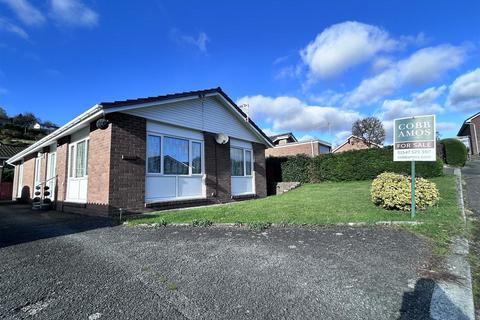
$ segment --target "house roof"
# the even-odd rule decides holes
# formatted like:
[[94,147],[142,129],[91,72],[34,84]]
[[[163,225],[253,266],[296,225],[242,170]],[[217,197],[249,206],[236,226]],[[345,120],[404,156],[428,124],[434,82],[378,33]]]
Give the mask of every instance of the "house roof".
[[158,96],[123,100],[108,102],[104,102],[97,104],[66,124],[22,151],[13,156],[6,161],[12,163],[20,160],[26,155],[39,151],[42,147],[47,146],[57,139],[70,134],[82,126],[86,125],[92,121],[101,117],[110,112],[120,111],[124,108],[132,109],[137,107],[140,108],[153,103],[191,97],[203,97],[207,95],[219,95],[237,112],[238,116],[243,118],[250,128],[260,136],[269,147],[274,146],[269,138],[235,103],[229,96],[225,94],[221,88],[218,87],[209,89],[192,91],[162,95]]
[[[347,137],[344,142],[336,147],[332,150],[332,154],[334,152],[346,144],[351,140],[349,139],[355,138],[363,141],[363,138],[360,137],[355,135],[351,135]],[[379,148],[380,148],[384,147],[382,145],[371,142],[371,144]]]
[[22,151],[26,148],[27,148],[27,145],[12,145],[0,143],[0,159],[7,159],[12,157],[18,153]]
[[292,132],[289,132],[285,133],[269,136],[270,140],[273,142],[284,137],[290,137],[296,142],[298,142],[297,138],[296,138]]
[[458,132],[457,136],[462,136],[462,132],[464,131],[468,124],[470,124],[471,120],[479,116],[480,116],[480,112],[479,112],[475,114],[466,119],[463,123],[459,131]]

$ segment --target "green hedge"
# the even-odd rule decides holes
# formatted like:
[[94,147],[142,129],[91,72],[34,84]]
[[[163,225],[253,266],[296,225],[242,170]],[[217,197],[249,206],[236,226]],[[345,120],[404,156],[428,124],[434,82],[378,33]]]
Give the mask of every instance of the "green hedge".
[[[374,149],[356,150],[339,153],[333,153],[321,155],[311,158],[304,156],[289,157],[286,161],[281,164],[282,175],[282,181],[316,182],[329,181],[340,181],[369,180],[384,172],[392,172],[410,175],[410,162],[393,162],[393,148],[383,148],[381,149]],[[416,162],[416,172],[418,176],[425,178],[439,176],[443,175],[443,162],[439,159],[435,162]]]
[[444,159],[447,164],[453,166],[459,167],[463,167],[467,161],[468,151],[466,147],[462,142],[458,140],[453,138],[448,138],[450,139],[445,139],[441,140],[441,143],[444,147]]

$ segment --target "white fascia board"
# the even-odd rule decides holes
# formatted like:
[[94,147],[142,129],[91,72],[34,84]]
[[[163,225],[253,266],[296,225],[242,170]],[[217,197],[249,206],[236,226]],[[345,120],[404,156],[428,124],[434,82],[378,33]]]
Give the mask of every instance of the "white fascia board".
[[103,111],[100,105],[96,105],[86,111],[58,129],[35,143],[19,153],[7,160],[7,163],[12,164],[27,155],[38,151],[42,148],[51,144],[56,139],[61,138],[70,134],[94,119],[103,115]]
[[286,147],[302,145],[307,144],[317,143],[321,145],[326,146],[331,148],[332,147],[331,144],[326,143],[319,140],[311,140],[307,141],[302,141],[298,142],[290,143],[274,146],[274,148],[282,148]]

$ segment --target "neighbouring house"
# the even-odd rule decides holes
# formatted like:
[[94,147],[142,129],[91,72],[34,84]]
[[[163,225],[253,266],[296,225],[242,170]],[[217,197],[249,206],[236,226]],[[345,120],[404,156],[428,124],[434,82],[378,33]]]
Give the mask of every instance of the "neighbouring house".
[[28,146],[24,145],[14,145],[2,143],[0,141],[0,200],[7,200],[11,199],[12,191],[12,184],[11,180],[4,181],[3,177],[4,175],[4,170],[9,166],[6,161],[10,158],[16,154],[20,152]]
[[462,125],[457,135],[460,138],[467,137],[469,142],[469,147],[468,147],[470,155],[480,155],[480,111],[465,120]]
[[272,141],[274,146],[265,150],[266,157],[272,156],[273,157],[294,156],[292,155],[304,154],[310,156],[316,156],[320,154],[330,153],[331,149],[331,145],[327,142],[317,139],[306,140],[298,141],[296,137],[290,132],[281,134],[278,135],[270,136],[270,140]]
[[332,153],[338,153],[353,150],[359,150],[373,148],[382,148],[382,145],[377,144],[372,142],[373,143],[368,143],[366,142],[360,137],[354,135],[350,135],[345,141],[332,150]]
[[58,129],[8,160],[15,168],[13,199],[31,200],[38,185],[41,191],[48,185],[49,195],[39,192],[52,203],[57,210],[97,215],[113,215],[122,210],[135,212],[144,211],[146,207],[165,208],[227,202],[245,198],[266,196],[265,149],[273,146],[269,139],[220,88],[214,88],[124,101],[104,102],[96,105]]

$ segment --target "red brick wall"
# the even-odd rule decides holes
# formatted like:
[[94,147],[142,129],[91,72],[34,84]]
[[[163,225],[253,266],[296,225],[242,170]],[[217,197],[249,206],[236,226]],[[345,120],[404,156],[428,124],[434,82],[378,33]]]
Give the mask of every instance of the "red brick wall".
[[285,156],[291,156],[299,154],[304,154],[310,156],[315,156],[319,154],[319,143],[317,142],[310,143],[306,143],[292,144],[284,146],[273,148],[269,148],[265,150],[265,154],[268,158],[268,156],[280,157]]
[[231,201],[231,175],[230,152],[230,142],[222,145],[215,142],[215,133],[204,132],[205,169],[206,179],[206,197],[215,202],[226,202]]
[[146,119],[122,113],[114,113],[108,115],[111,128],[111,140],[109,188],[109,202],[111,214],[116,214],[119,208],[128,209],[137,209],[144,208],[145,186],[146,136]]
[[[472,125],[470,125],[471,138],[472,148],[473,154],[477,155],[480,154],[480,150],[477,147],[477,143],[480,149],[480,116],[476,116],[478,117],[472,119],[471,121]],[[475,136],[475,132],[476,130],[476,134]]]
[[96,128],[96,123],[95,121],[90,124],[88,163],[88,175],[87,200],[87,209],[104,214],[108,213],[110,179],[110,162],[111,140],[112,125],[109,125],[107,129],[103,130]]
[[[341,147],[335,150],[334,153],[338,153],[347,151],[354,150],[368,149],[369,147],[363,140],[355,138],[350,138],[348,142]],[[370,147],[375,147],[376,149],[376,146],[372,146]]]
[[265,145],[257,143],[252,143],[253,147],[254,163],[254,170],[255,192],[257,197],[266,197],[267,195],[266,167],[265,156]]
[[57,177],[55,194],[57,210],[63,211],[63,203],[66,197],[67,177],[68,151],[68,147],[70,140],[69,136],[59,140],[57,144],[56,157],[56,173]]
[[23,178],[22,185],[23,183],[22,193],[21,197],[23,201],[28,201],[33,198],[34,171],[35,161],[35,155],[29,155],[31,156],[25,158],[23,168]]

